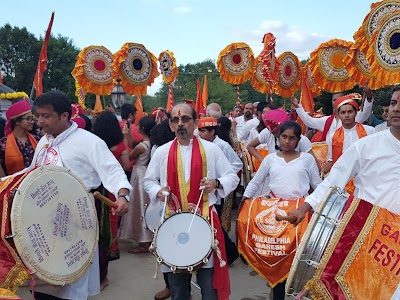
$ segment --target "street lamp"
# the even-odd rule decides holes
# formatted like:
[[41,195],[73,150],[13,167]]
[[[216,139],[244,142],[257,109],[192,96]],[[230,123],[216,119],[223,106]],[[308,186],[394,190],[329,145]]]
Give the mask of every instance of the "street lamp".
[[126,93],[123,88],[121,84],[120,85],[121,79],[119,78],[115,81],[117,81],[117,83],[113,89],[111,93],[111,96],[113,104],[115,108],[120,109],[123,104],[125,104],[126,98]]

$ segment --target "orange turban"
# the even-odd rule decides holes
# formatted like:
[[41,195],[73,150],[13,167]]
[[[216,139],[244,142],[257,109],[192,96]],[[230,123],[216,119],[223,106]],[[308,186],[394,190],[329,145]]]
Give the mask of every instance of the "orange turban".
[[214,127],[218,125],[217,119],[213,117],[203,117],[205,118],[201,118],[198,123],[198,128],[210,127]]
[[334,105],[335,110],[338,111],[340,107],[346,104],[348,104],[352,105],[355,109],[357,112],[359,108],[359,106],[357,100],[361,100],[362,98],[362,96],[360,94],[356,93],[352,93],[338,98],[335,100]]

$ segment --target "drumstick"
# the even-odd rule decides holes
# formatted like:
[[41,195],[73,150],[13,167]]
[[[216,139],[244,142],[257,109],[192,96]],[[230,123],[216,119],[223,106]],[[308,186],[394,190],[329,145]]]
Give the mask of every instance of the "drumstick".
[[160,225],[163,223],[165,215],[166,207],[168,199],[168,197],[170,193],[167,191],[162,191],[162,195],[164,195],[164,203],[162,212],[160,220]]
[[115,208],[113,209],[118,209],[118,205],[114,202],[97,191],[96,190],[93,194],[95,198],[101,201],[110,207]]
[[296,216],[288,216],[280,215],[276,215],[275,217],[276,221],[288,221],[292,223],[296,222],[297,218]]
[[[205,186],[200,186],[201,192],[200,196],[195,209],[191,222],[189,227],[188,232],[189,233],[193,223],[195,215],[197,211],[201,200],[205,189]],[[208,170],[206,178],[204,179],[207,180],[208,178],[209,172]]]

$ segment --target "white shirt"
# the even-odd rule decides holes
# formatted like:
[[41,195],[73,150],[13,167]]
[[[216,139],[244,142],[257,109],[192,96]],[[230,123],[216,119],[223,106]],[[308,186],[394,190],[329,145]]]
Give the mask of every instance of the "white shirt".
[[[268,153],[274,153],[278,151],[279,150],[275,149],[275,145],[280,146],[279,138],[276,138],[276,144],[275,141],[275,136],[266,128],[259,133],[258,138],[258,139],[261,144],[265,144],[267,145]],[[300,140],[297,147],[296,146],[296,151],[301,152],[308,152],[312,150],[312,145],[309,139],[303,135],[301,135]]]
[[[215,144],[199,138],[198,141],[203,145],[206,156],[208,176],[210,179],[218,178],[223,188],[216,189],[221,198],[224,198],[238,186],[239,178],[222,151]],[[167,180],[167,175],[168,155],[173,141],[171,141],[159,147],[155,152],[147,168],[145,176],[143,180],[143,187],[154,205],[157,201],[157,194],[161,187],[166,186]],[[189,180],[190,176],[193,139],[188,146],[184,146],[180,145],[180,150],[184,172],[184,177],[186,182]],[[208,195],[209,206],[213,206],[217,201],[216,193],[211,191]],[[213,267],[213,256],[212,254],[207,264],[202,267],[207,268]],[[170,272],[171,270],[164,265],[161,265],[161,272]]]
[[241,160],[237,154],[229,144],[217,136],[216,135],[213,141],[213,143],[217,145],[222,151],[230,163],[234,171],[237,173],[242,170],[243,164]]
[[266,178],[269,178],[269,187],[274,196],[279,198],[290,199],[306,196],[311,185],[314,189],[321,181],[319,175],[319,171],[314,157],[308,153],[300,152],[300,156],[297,158],[287,163],[284,158],[280,157],[275,153],[268,155],[262,162],[256,174],[245,189],[244,197],[249,198],[254,197],[260,186],[264,184]]
[[[58,150],[64,167],[70,170],[81,179],[87,190],[97,188],[103,182],[104,187],[116,196],[120,188],[133,189],[127,180],[126,175],[121,166],[114,156],[108,148],[105,142],[93,134],[82,129],[77,129],[60,144]],[[65,299],[86,300],[91,296],[100,293],[100,278],[98,250],[97,249],[89,269],[76,281],[62,287],[36,287],[35,291],[41,292]],[[38,153],[48,141],[44,135],[38,143],[31,166],[22,171],[26,171],[34,168]]]
[[[258,119],[253,116],[251,117],[253,118],[245,122],[244,115],[241,116],[235,118],[236,123],[236,134],[239,140],[244,142],[243,137],[247,134],[245,133],[247,132],[243,132],[243,128],[246,123],[250,121],[254,121],[255,118],[258,122]],[[250,129],[252,128],[254,124],[252,123],[250,123]],[[245,128],[246,131],[249,130]],[[255,126],[256,127],[258,124]]]
[[354,196],[387,209],[395,213],[400,214],[400,141],[392,135],[390,130],[386,130],[363,138],[357,141],[345,151],[332,168],[329,175],[306,200],[315,210],[328,188],[332,186],[336,186],[343,189],[349,180],[356,175],[354,182],[355,187]]
[[382,123],[377,125],[376,127],[375,125],[375,132],[378,132],[391,128],[387,125],[387,121],[386,121]]
[[[322,131],[324,130],[325,123],[329,116],[325,116],[320,118],[312,118],[304,109],[300,104],[299,108],[296,108],[296,112],[301,119],[307,127],[315,129]],[[371,102],[367,101],[364,102],[364,107],[363,111],[358,111],[356,117],[356,122],[361,123],[365,122],[369,117],[371,113],[373,104],[373,98]],[[334,118],[332,123],[327,133],[327,138],[331,134],[338,128],[342,126],[341,120],[337,118]]]
[[[342,153],[350,147],[355,141],[359,140],[359,138],[356,129],[356,125],[350,129],[347,129],[343,128],[344,130],[344,134],[343,149]],[[335,132],[328,136],[326,141],[328,145],[328,156],[327,161],[332,161],[332,142],[333,136]],[[366,131],[367,135],[372,135],[375,131],[374,127],[373,127],[366,125],[362,125]]]
[[255,138],[257,137],[258,133],[256,129],[260,122],[256,117],[244,123],[240,130],[236,130],[236,132],[237,136],[240,141],[244,142],[245,146],[249,143]]

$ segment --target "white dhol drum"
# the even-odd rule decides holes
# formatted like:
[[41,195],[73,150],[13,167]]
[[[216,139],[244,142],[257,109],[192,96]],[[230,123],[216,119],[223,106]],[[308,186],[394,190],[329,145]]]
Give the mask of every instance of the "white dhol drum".
[[[169,266],[173,272],[177,271],[186,271],[190,272],[198,268],[207,263],[212,251],[213,237],[212,230],[206,219],[196,214],[186,212],[182,212],[173,215],[166,219],[159,227],[155,235],[152,247],[154,250],[158,262]],[[193,223],[189,231],[188,231],[193,217]]]
[[344,212],[349,195],[345,192],[336,187],[331,187],[327,192],[314,213],[304,234],[292,264],[286,284],[286,294],[293,296],[297,296],[303,292],[306,283],[312,278],[328,244]]
[[15,194],[11,211],[11,222],[14,241],[19,255],[27,268],[39,278],[53,285],[64,285],[75,281],[86,272],[94,256],[98,241],[98,228],[96,210],[93,201],[78,177],[65,168],[54,166],[45,166],[32,171],[20,184]]
[[145,223],[145,227],[154,233],[157,228],[160,224],[160,221],[163,210],[164,202],[161,201],[157,199],[157,201],[154,205],[151,201],[149,204],[145,204],[145,209],[144,216],[143,218]]

